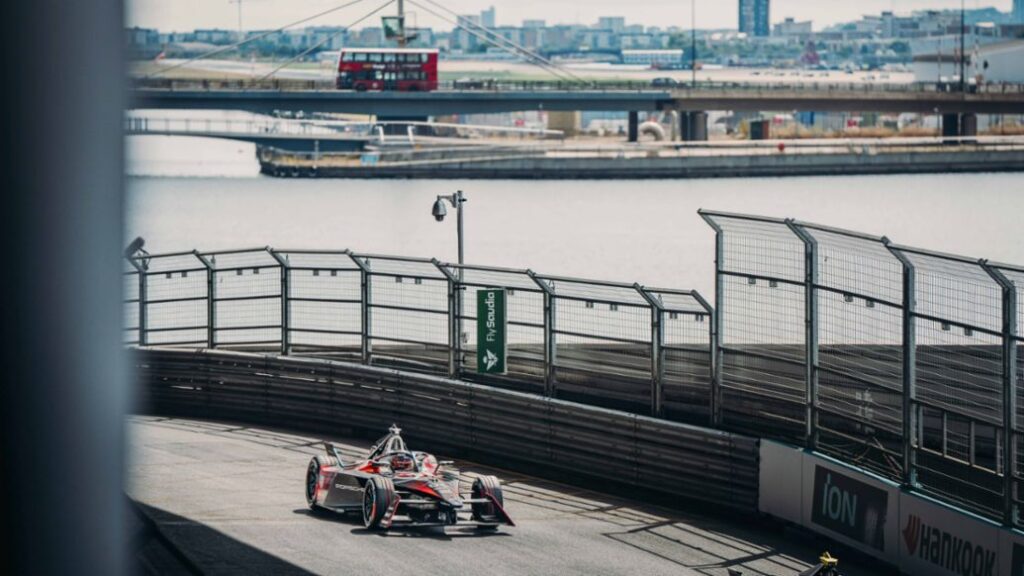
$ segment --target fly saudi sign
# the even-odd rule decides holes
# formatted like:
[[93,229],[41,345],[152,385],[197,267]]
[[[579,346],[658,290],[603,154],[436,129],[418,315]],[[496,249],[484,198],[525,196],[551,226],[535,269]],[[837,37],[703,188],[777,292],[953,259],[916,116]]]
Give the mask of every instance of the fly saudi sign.
[[482,289],[477,291],[477,372],[484,374],[506,374],[507,337],[506,289]]

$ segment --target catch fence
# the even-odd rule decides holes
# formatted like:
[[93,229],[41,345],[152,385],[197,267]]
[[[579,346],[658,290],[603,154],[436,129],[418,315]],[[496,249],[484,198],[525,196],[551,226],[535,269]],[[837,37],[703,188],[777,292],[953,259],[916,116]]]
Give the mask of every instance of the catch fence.
[[1018,523],[1022,454],[1018,423],[1022,375],[1019,297],[1024,274],[1020,268],[895,245],[885,238],[789,220],[704,211],[700,213],[716,232],[717,378],[723,399],[714,421],[727,428],[800,444],[838,458],[1008,525]]
[[[706,425],[710,423],[714,395],[711,388],[713,308],[696,292],[535,274],[531,271],[444,263],[437,260],[335,251],[257,249],[211,252],[190,252],[134,256],[125,272],[125,344],[275,352],[285,355],[311,355],[464,379],[488,385]],[[476,373],[476,292],[492,287],[507,290],[507,372],[501,375]]]

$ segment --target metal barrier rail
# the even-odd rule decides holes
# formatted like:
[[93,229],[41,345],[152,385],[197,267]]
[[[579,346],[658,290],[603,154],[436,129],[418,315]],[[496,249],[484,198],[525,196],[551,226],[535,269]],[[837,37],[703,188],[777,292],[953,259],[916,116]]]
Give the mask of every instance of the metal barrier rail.
[[[648,81],[597,80],[593,81],[515,81],[482,79],[468,80],[442,81],[438,83],[438,90],[457,91],[513,92],[522,91],[642,91],[658,92],[723,91],[774,92],[845,93],[887,93],[932,94],[940,93],[961,94],[958,85],[918,82],[913,83],[796,81],[784,82],[744,82],[712,81],[682,82],[668,86],[657,86]],[[184,90],[253,90],[294,91],[305,90],[336,91],[334,78],[326,78],[311,80],[285,79],[195,79],[135,78],[130,81],[135,89]],[[1024,94],[1024,84],[1012,83],[994,83],[968,87],[968,94]]]
[[[132,267],[124,276],[132,289],[126,295],[125,344],[145,346],[181,346],[258,351],[274,350],[286,355],[314,355],[470,380],[500,387],[702,424],[710,423],[714,391],[711,385],[713,308],[696,292],[663,289],[649,290],[643,286],[539,275],[527,270],[445,264],[437,260],[335,251],[279,250],[268,248],[147,255],[130,259]],[[508,375],[477,375],[475,370],[476,291],[488,288],[508,289]]]
[[885,238],[788,220],[704,211],[701,215],[716,232],[717,372],[724,410],[717,416],[724,427],[796,443],[840,458],[1009,525],[1017,525],[1021,478],[1017,381],[1022,375],[1019,294],[1024,274],[1020,268],[897,246]]
[[354,429],[371,433],[391,421],[400,422],[409,441],[448,454],[543,476],[552,474],[629,489],[631,496],[683,499],[747,513],[756,513],[758,493],[758,441],[750,437],[448,379],[336,361],[228,352],[154,348],[135,350],[135,362],[145,396],[145,409],[160,414],[231,419],[312,432]]

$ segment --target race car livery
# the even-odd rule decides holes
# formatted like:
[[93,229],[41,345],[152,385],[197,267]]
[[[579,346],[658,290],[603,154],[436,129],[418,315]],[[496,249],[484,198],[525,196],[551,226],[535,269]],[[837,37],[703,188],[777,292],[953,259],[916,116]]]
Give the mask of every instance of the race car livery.
[[397,426],[391,425],[388,434],[373,444],[367,456],[361,459],[346,458],[330,443],[324,442],[326,455],[313,456],[307,468],[305,491],[308,506],[314,510],[327,510],[342,513],[361,514],[364,525],[370,529],[387,530],[398,525],[421,526],[474,526],[481,529],[495,529],[501,524],[515,526],[505,509],[500,481],[494,475],[474,478],[469,495],[460,494],[460,473],[450,462],[439,461],[431,454],[408,449]]

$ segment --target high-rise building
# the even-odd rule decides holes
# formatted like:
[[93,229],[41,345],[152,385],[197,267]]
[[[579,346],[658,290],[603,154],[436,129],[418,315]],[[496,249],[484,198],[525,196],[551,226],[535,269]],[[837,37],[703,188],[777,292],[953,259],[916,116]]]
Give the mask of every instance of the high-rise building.
[[766,37],[770,35],[770,0],[739,0],[739,31],[753,37]]
[[482,11],[480,14],[480,23],[486,28],[490,29],[496,27],[496,18],[495,8],[492,6],[487,9]]
[[1014,0],[1013,7],[1013,14],[1015,23],[1024,24],[1024,0]]

